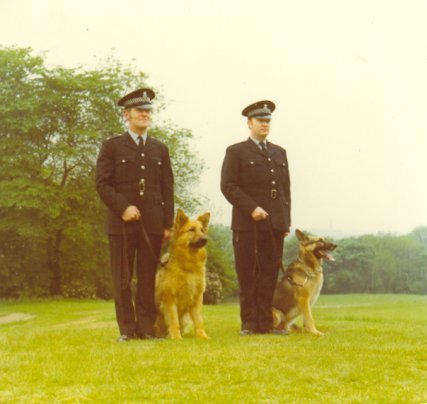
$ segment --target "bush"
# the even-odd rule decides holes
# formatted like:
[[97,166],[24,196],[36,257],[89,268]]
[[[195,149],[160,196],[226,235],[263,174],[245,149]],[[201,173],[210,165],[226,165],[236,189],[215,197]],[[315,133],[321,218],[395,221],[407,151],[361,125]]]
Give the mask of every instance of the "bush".
[[63,285],[61,292],[62,296],[66,298],[89,298],[91,299],[96,298],[96,290],[95,286],[86,283],[81,281],[73,281]]
[[222,284],[219,275],[216,273],[208,271],[206,273],[206,289],[203,298],[203,303],[206,304],[214,305],[218,303],[222,300]]

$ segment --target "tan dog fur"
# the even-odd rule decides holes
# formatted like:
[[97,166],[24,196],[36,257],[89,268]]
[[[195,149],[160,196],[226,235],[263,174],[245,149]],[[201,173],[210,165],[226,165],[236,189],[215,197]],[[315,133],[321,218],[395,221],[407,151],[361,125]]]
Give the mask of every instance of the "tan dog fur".
[[155,326],[156,336],[163,336],[167,335],[172,339],[181,339],[188,317],[192,319],[196,336],[205,339],[209,338],[205,331],[201,312],[205,287],[205,266],[207,258],[206,243],[210,213],[206,212],[195,220],[191,220],[178,208],[174,224],[173,233],[168,252],[162,258],[163,264],[157,273],[155,295],[158,314]]
[[284,274],[277,282],[273,299],[273,324],[274,328],[288,331],[291,329],[298,330],[299,328],[293,323],[298,316],[302,314],[303,318],[304,329],[309,332],[316,335],[323,335],[323,333],[316,328],[311,309],[316,302],[320,294],[323,284],[324,278],[322,265],[323,259],[334,260],[328,252],[335,249],[336,245],[327,241],[320,237],[310,236],[306,235],[299,230],[296,230],[296,235],[299,241],[299,253],[298,258],[289,265]]

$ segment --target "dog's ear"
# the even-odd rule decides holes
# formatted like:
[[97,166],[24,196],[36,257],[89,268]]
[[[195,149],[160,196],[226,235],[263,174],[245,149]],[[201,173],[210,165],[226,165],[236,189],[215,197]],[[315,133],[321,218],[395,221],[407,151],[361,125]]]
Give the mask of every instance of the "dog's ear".
[[175,228],[181,228],[189,219],[181,209],[178,209],[176,214],[175,223]]
[[197,220],[202,223],[204,229],[207,230],[210,218],[210,214],[211,213],[207,212],[198,217]]
[[307,239],[307,237],[301,230],[297,229],[296,228],[295,232],[297,239],[302,242]]

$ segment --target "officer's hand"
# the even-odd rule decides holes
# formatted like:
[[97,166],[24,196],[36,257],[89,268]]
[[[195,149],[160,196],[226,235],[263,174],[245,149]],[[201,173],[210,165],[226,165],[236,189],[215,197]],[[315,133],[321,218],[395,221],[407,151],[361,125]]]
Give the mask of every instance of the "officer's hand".
[[252,213],[251,215],[254,220],[257,221],[264,220],[268,217],[268,213],[263,209],[261,207],[257,207]]
[[122,219],[126,222],[135,221],[140,219],[141,215],[137,207],[132,205],[130,206],[128,206],[122,215]]

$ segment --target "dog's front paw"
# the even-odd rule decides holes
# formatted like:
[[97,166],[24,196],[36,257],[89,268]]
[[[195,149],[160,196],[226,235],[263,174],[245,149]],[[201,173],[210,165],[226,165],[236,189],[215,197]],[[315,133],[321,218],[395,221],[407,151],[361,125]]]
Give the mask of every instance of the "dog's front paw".
[[210,338],[206,333],[204,330],[202,331],[196,332],[196,336],[201,339],[207,340],[211,339]]
[[169,338],[175,340],[180,340],[182,339],[182,335],[179,333],[177,334],[170,334]]
[[317,336],[323,336],[324,334],[324,333],[316,329],[312,329],[310,330],[306,330],[310,333]]
[[174,340],[178,340],[182,339],[182,335],[179,329],[171,328],[173,329],[169,329],[168,335],[169,333],[169,338]]

